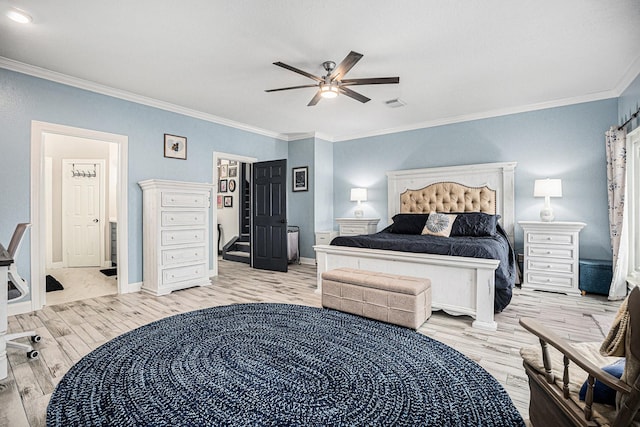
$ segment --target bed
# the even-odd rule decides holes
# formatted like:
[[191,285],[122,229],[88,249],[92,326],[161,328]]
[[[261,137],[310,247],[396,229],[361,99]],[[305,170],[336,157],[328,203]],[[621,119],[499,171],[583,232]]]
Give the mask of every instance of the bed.
[[[317,291],[321,292],[321,276],[324,271],[344,267],[429,278],[432,282],[432,310],[442,310],[453,315],[468,315],[474,318],[472,327],[488,330],[497,330],[497,324],[494,319],[496,308],[496,271],[501,263],[497,259],[452,255],[421,253],[410,251],[387,250],[381,246],[372,248],[329,245],[316,245],[317,263]],[[388,172],[388,224],[392,223],[392,218],[397,214],[424,214],[432,211],[445,212],[481,212],[492,215],[500,215],[500,225],[506,239],[512,246],[514,233],[514,178],[515,162],[496,163],[398,171]],[[508,285],[509,300],[513,281]]]

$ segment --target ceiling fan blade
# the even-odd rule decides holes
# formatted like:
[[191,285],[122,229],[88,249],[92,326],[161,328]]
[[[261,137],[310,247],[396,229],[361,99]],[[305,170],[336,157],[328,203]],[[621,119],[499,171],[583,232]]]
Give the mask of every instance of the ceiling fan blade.
[[337,65],[330,75],[331,80],[337,79],[340,80],[363,56],[362,54],[352,51],[343,59],[343,61]]
[[363,103],[370,101],[370,98],[367,97],[359,93],[345,87],[339,86],[339,91],[345,95],[359,101]]
[[307,105],[308,106],[315,106],[319,101],[322,98],[320,89],[317,92],[311,100]]
[[382,77],[380,78],[370,78],[348,79],[344,79],[340,81],[341,85],[362,85],[385,84],[395,84],[399,83],[399,77]]
[[302,75],[309,78],[319,82],[323,82],[324,80],[319,77],[316,76],[299,69],[281,62],[274,62],[273,64],[275,65],[289,70]]
[[272,92],[288,90],[295,89],[311,87],[318,87],[318,85],[316,84],[310,84],[308,85],[304,85],[289,87],[273,89],[265,90],[265,92]]

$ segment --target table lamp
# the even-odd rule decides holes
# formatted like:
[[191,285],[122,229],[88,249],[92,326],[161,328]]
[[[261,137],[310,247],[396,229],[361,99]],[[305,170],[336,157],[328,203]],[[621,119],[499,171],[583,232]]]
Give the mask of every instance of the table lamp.
[[367,188],[351,188],[350,199],[352,201],[357,201],[357,206],[354,212],[356,218],[363,218],[363,211],[362,207],[361,202],[367,200]]
[[553,208],[551,208],[550,199],[552,197],[562,197],[562,186],[561,179],[548,179],[539,179],[534,181],[534,197],[545,197],[545,203],[540,212],[540,220],[546,222],[550,222],[554,220]]

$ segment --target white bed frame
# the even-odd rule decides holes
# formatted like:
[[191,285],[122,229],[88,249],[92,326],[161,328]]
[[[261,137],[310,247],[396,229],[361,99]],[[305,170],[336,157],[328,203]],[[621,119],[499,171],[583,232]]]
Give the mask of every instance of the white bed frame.
[[[432,298],[432,310],[442,310],[453,315],[468,315],[474,317],[473,327],[486,330],[497,330],[497,324],[494,319],[495,271],[499,264],[498,260],[392,251],[324,245],[314,245],[317,257],[317,292],[321,292],[323,272],[337,268],[346,267],[379,272],[429,278],[431,282]],[[400,211],[400,194],[408,189],[417,190],[434,183],[451,181],[472,187],[481,187],[486,186],[496,191],[496,213],[501,215],[501,223],[513,245],[514,233],[514,180],[515,162],[500,163],[480,164],[387,172],[388,182],[388,224],[392,222],[391,218]]]

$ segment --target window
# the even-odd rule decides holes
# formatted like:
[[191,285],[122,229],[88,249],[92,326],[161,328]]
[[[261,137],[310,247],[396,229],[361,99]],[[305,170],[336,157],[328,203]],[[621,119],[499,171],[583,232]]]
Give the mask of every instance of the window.
[[629,262],[629,273],[626,281],[633,285],[640,286],[640,128],[638,128],[627,135],[627,167],[626,172],[627,176],[626,189],[627,223],[629,226],[628,234]]

